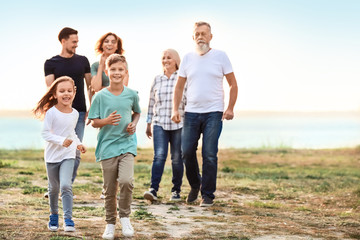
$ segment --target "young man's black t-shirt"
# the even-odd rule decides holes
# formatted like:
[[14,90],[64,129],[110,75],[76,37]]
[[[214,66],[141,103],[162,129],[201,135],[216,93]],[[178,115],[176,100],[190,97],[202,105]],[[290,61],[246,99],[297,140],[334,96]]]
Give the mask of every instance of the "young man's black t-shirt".
[[46,76],[54,73],[55,79],[62,76],[68,76],[72,78],[75,82],[76,88],[76,93],[75,98],[72,105],[77,111],[82,112],[86,112],[86,106],[84,90],[84,77],[86,73],[90,73],[90,65],[88,59],[84,56],[75,54],[70,58],[65,58],[58,55],[55,56],[50,59],[46,60],[44,67],[45,75]]

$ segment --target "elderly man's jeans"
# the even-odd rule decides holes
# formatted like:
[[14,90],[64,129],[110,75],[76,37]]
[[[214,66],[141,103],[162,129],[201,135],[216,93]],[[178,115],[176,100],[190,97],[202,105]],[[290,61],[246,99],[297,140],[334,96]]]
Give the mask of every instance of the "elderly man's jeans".
[[[222,130],[222,119],[223,113],[221,112],[197,113],[185,112],[184,123],[182,135],[182,152],[185,165],[187,178],[191,187],[199,189],[200,188],[202,196],[207,195],[211,200],[215,198],[214,192],[216,191],[217,165],[218,140]],[[198,161],[197,162],[196,152],[201,133],[203,134],[202,139],[202,156],[203,160],[202,173],[202,177],[200,176]]]
[[184,164],[181,155],[181,129],[173,130],[164,130],[161,126],[155,125],[153,127],[154,158],[152,167],[151,180],[151,187],[158,191],[161,178],[163,174],[165,163],[168,153],[169,142],[170,144],[171,161],[172,169],[172,180],[173,186],[171,192],[177,191],[176,192],[180,193],[181,189],[183,175],[184,169]]

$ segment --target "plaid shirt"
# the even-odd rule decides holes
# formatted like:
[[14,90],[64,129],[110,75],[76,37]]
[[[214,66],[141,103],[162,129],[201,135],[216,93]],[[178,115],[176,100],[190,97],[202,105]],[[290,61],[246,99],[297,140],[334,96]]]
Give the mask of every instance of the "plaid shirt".
[[[161,126],[164,130],[176,130],[182,128],[183,122],[176,124],[171,119],[173,99],[173,95],[174,87],[176,83],[178,75],[177,70],[168,78],[164,74],[156,76],[153,83],[151,88],[148,108],[147,123],[152,123],[155,125]],[[186,100],[185,91],[186,93],[186,88],[185,88],[182,100],[179,107],[179,111],[182,118],[184,114],[184,108]]]

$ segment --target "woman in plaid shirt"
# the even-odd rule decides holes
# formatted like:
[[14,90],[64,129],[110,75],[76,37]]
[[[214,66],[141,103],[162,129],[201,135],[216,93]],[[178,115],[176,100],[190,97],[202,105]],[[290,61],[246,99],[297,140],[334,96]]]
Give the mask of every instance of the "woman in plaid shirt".
[[[157,200],[157,193],[163,172],[168,152],[168,146],[170,142],[170,149],[172,165],[172,171],[173,175],[172,180],[173,186],[171,190],[171,201],[180,201],[181,199],[180,194],[184,169],[184,165],[181,155],[181,132],[183,123],[174,123],[171,119],[173,94],[173,90],[177,80],[178,69],[180,64],[180,58],[178,53],[173,49],[168,49],[163,52],[162,59],[162,64],[164,73],[156,76],[152,85],[151,89],[148,109],[146,134],[149,138],[153,137],[154,151],[154,156],[151,175],[151,185],[149,191],[144,192],[144,198],[151,201]],[[179,109],[184,113],[185,97],[184,97]],[[153,130],[151,127],[153,124]]]

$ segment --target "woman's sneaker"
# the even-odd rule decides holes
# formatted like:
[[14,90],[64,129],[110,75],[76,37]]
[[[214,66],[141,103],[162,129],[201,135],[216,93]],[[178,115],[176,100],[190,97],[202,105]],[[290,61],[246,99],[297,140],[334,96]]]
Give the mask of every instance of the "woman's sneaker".
[[120,220],[122,227],[122,234],[126,237],[132,237],[134,234],[134,230],[130,222],[130,219],[125,217],[124,218],[120,218]]
[[75,225],[72,219],[65,219],[64,222],[64,231],[67,232],[74,232],[75,230]]
[[180,193],[175,191],[173,192],[172,192],[171,196],[170,201],[181,201]]
[[51,231],[57,231],[59,227],[58,220],[58,214],[52,214],[49,216],[48,229]]
[[157,195],[157,193],[155,189],[151,188],[150,188],[148,192],[147,190],[144,194],[144,198],[150,201],[154,201],[158,200]]
[[108,240],[112,240],[114,239],[115,231],[115,225],[113,224],[108,224],[107,223],[106,228],[102,236],[102,238]]

